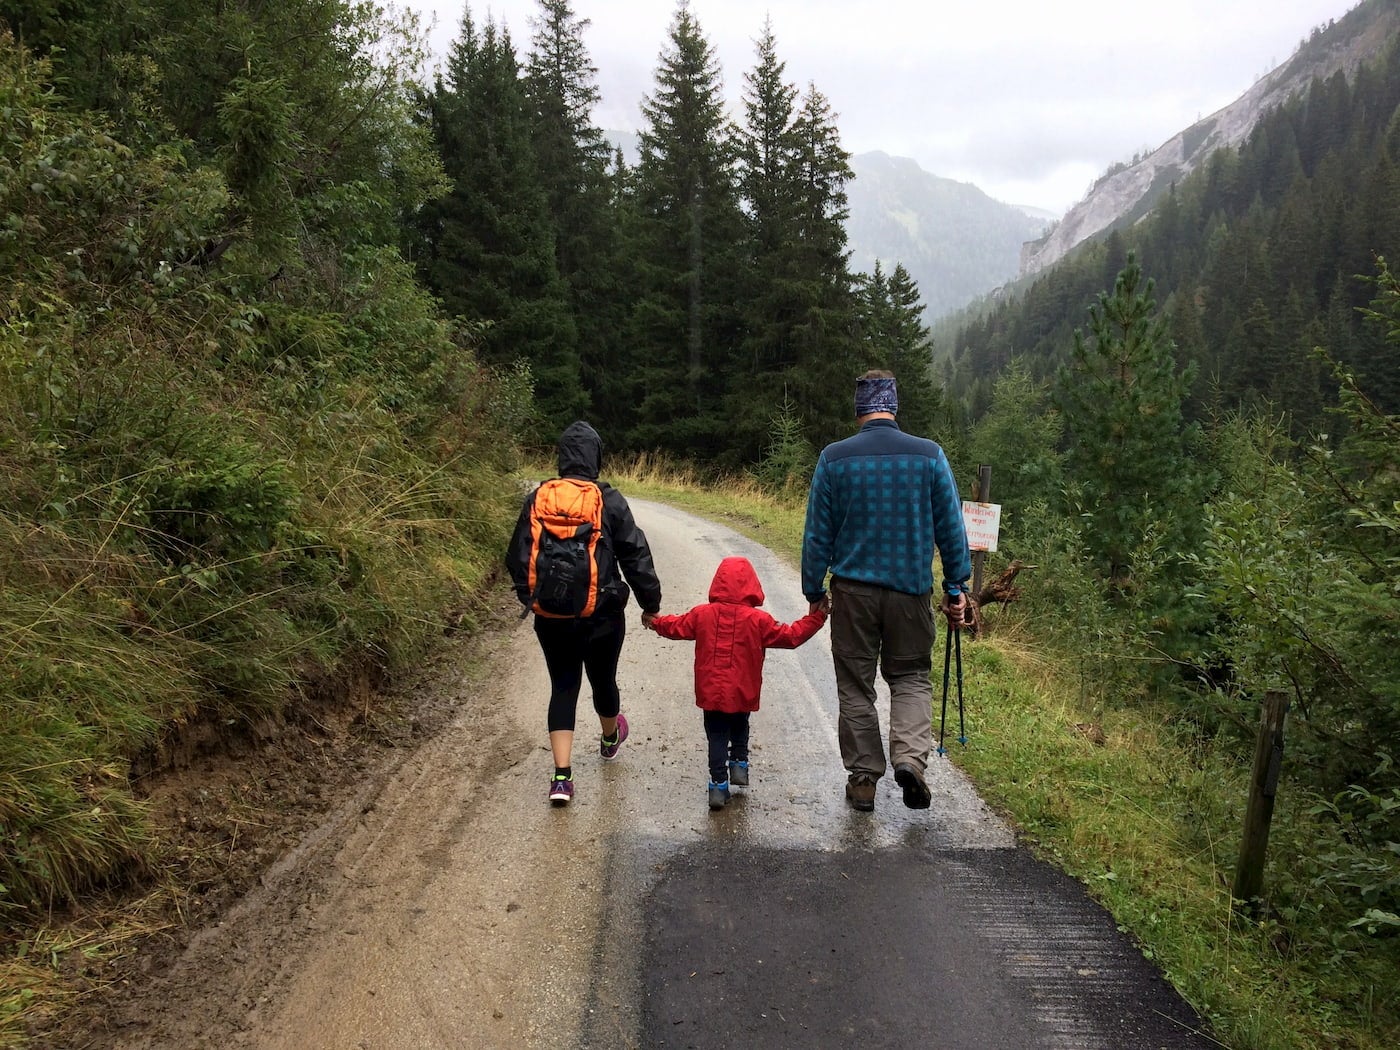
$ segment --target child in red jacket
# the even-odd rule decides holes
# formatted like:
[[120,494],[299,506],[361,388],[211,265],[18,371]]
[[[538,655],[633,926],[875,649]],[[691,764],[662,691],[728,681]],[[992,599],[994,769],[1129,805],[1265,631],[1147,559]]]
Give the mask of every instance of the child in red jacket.
[[708,604],[699,605],[682,615],[663,615],[650,618],[649,627],[664,638],[696,641],[694,668],[696,704],[701,708],[708,745],[709,776],[708,801],[711,810],[721,809],[729,802],[730,785],[747,786],[749,782],[748,746],[750,714],[759,708],[763,666],[766,648],[796,648],[811,638],[826,621],[826,609],[815,610],[791,624],[781,624],[760,607],[765,596],[753,566],[746,558],[735,556],[722,559],[710,587]]

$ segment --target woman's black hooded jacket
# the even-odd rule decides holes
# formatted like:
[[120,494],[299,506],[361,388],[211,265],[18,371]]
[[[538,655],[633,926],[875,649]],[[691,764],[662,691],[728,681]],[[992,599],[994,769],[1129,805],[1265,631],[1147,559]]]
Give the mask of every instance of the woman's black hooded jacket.
[[[598,484],[603,498],[603,536],[614,556],[612,561],[625,579],[618,577],[616,568],[609,566],[613,579],[600,579],[599,613],[618,612],[626,606],[630,587],[644,612],[657,613],[661,605],[661,589],[645,534],[637,525],[625,497],[605,482],[598,481],[601,466],[602,440],[592,426],[578,420],[564,430],[558,442],[558,472],[560,477],[588,480]],[[528,561],[532,542],[529,518],[535,495],[533,490],[525,499],[506,557],[506,564],[521,604],[530,604]]]

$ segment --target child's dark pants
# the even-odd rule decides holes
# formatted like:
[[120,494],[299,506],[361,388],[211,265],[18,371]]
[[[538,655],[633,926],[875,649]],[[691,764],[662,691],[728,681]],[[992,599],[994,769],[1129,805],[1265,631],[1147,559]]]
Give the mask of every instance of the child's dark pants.
[[749,755],[750,712],[733,713],[703,710],[703,723],[708,743],[708,759],[710,780],[716,783],[725,783],[729,780],[728,762],[747,762]]

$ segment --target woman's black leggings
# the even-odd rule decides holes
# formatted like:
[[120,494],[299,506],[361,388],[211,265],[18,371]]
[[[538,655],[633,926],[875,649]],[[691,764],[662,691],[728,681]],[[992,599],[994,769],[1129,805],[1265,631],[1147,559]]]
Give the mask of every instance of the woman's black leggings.
[[578,697],[585,672],[592,689],[594,710],[601,717],[614,717],[620,712],[620,697],[616,679],[616,673],[625,633],[625,620],[622,611],[578,619],[555,619],[536,616],[534,626],[551,679],[551,691],[547,721],[549,732],[574,730]]

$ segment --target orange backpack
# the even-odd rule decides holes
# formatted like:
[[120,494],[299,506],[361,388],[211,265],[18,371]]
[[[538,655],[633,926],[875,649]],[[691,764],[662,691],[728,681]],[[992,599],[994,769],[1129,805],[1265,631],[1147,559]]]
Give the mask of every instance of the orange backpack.
[[535,494],[530,513],[531,546],[527,564],[531,597],[530,606],[537,615],[549,618],[590,617],[597,609],[600,592],[599,558],[608,551],[602,528],[603,502],[601,490],[596,483],[572,478],[556,478],[542,482]]

